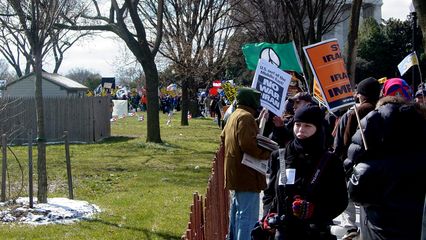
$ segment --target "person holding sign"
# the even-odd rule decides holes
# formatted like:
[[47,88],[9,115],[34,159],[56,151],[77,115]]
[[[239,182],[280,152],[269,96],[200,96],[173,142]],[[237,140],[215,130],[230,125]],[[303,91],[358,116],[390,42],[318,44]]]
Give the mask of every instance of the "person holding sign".
[[350,197],[354,202],[360,205],[360,239],[421,239],[422,213],[426,190],[426,139],[420,136],[426,136],[426,109],[422,106],[412,102],[411,89],[405,81],[398,78],[386,80],[382,90],[383,96],[378,102],[376,108],[360,121],[367,147],[365,147],[361,134],[361,130],[357,130],[353,136],[348,151],[347,161],[351,161],[355,164],[352,175],[349,180],[348,189]]
[[267,173],[267,179],[268,185],[264,192],[263,202],[264,208],[263,228],[268,231],[276,231],[275,240],[322,240],[337,239],[330,232],[330,225],[333,221],[346,207],[348,200],[345,178],[342,163],[335,155],[327,150],[325,146],[323,125],[324,113],[317,105],[310,104],[297,109],[294,116],[294,126],[293,131],[295,138],[284,148],[272,152]]
[[[374,110],[377,102],[379,100],[381,88],[380,83],[374,78],[370,77],[359,82],[357,86],[356,97],[359,102],[357,105],[351,108],[340,118],[337,126],[336,135],[334,139],[334,153],[340,158],[342,162],[345,161],[352,136],[357,131],[358,123],[354,109],[356,106],[360,120],[370,112]],[[351,239],[359,235],[358,232],[358,228],[356,224],[356,210],[353,202],[349,201],[348,205],[344,212],[340,215],[342,220],[340,226],[346,229],[346,233],[341,239],[346,240]],[[348,163],[345,167],[347,176],[350,176],[352,168],[352,164]]]
[[230,115],[224,128],[221,134],[221,139],[224,146],[224,164],[225,188],[230,190],[230,201],[229,230],[227,239],[234,240],[246,240],[250,239],[250,233],[259,216],[259,194],[266,186],[266,180],[264,175],[254,169],[242,164],[243,155],[248,154],[254,158],[268,160],[270,151],[258,147],[256,137],[259,131],[255,117],[257,116],[257,111],[260,107],[260,101],[261,93],[255,89],[242,87],[238,89],[236,98],[237,104],[236,110]]
[[[313,103],[313,99],[308,92],[299,92],[294,96],[286,100],[285,111],[283,116],[274,116],[272,120],[274,126],[272,132],[271,139],[275,141],[280,144],[280,147],[285,147],[286,144],[294,138],[293,132],[294,120],[293,116],[295,111],[299,108],[306,105]],[[291,107],[291,110],[286,108]]]

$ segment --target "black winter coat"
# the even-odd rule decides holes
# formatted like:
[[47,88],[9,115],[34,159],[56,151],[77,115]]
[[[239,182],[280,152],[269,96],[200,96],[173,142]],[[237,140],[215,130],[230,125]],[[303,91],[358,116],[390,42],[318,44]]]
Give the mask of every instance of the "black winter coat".
[[[279,229],[286,235],[275,239],[284,239],[288,240],[297,239],[322,239],[315,235],[310,235],[312,226],[317,226],[323,230],[329,231],[328,227],[332,222],[333,219],[343,212],[347,205],[348,197],[344,172],[341,161],[334,154],[324,151],[328,160],[322,170],[318,183],[313,188],[308,185],[312,178],[314,173],[317,169],[320,159],[313,159],[307,154],[301,154],[296,152],[289,143],[286,148],[285,155],[286,169],[294,168],[296,171],[295,184],[282,186],[278,184],[279,180],[279,174],[280,164],[278,149],[271,154],[267,175],[267,187],[264,191],[263,203],[264,205],[264,213],[275,212],[281,216],[285,215],[284,220]],[[299,195],[308,201],[314,203],[313,218],[306,220],[301,220],[293,216],[292,207],[293,200],[295,195]]]
[[354,171],[350,179],[348,188],[351,199],[361,205],[361,237],[365,240],[388,239],[415,240],[420,239],[423,207],[426,190],[426,112],[417,105],[413,104],[407,104],[395,97],[387,97],[379,101],[377,109],[369,113],[361,122],[363,127],[368,149],[365,150],[359,129],[355,134],[348,151],[348,157],[345,161],[346,164],[355,163]]

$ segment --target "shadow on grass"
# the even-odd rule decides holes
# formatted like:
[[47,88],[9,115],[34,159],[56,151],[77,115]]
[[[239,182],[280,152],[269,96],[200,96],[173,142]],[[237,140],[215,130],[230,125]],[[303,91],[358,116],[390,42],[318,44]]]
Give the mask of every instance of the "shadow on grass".
[[181,239],[180,235],[179,237],[166,233],[158,232],[154,232],[147,229],[143,228],[128,226],[127,226],[120,224],[110,222],[100,219],[87,219],[88,222],[98,223],[106,225],[120,229],[124,229],[132,231],[138,232],[144,235],[145,236],[140,236],[140,239],[148,239],[146,240],[153,239],[159,239],[157,238],[166,239],[172,239],[179,240]]
[[138,137],[121,136],[113,136],[108,138],[101,140],[103,141],[98,142],[99,144],[108,143],[115,143],[126,142],[137,138]]

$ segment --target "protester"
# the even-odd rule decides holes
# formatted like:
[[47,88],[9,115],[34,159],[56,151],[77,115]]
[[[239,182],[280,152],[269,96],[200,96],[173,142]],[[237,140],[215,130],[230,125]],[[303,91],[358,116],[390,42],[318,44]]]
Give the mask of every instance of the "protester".
[[291,98],[293,101],[293,108],[294,112],[300,107],[305,106],[305,105],[313,103],[313,100],[311,96],[308,92],[300,92]]
[[412,101],[413,93],[411,88],[407,83],[406,81],[400,78],[393,78],[386,80],[383,86],[382,95],[383,96],[398,96],[403,98],[408,101]]
[[293,121],[294,112],[293,108],[294,102],[292,99],[287,99],[285,102],[284,112],[282,116],[273,116],[270,122],[272,122],[272,133],[270,134],[270,138],[274,141],[278,143],[280,147],[285,147],[285,145],[293,139],[293,130],[289,128],[288,124]]
[[219,96],[218,100],[214,109],[217,120],[218,127],[223,129],[223,125],[222,118],[224,114],[222,114],[223,110],[223,107],[227,105],[226,104],[224,98],[225,97]]
[[260,101],[261,93],[254,89],[241,87],[238,90],[236,98],[237,102],[237,109],[230,115],[224,128],[221,134],[221,139],[224,145],[224,162],[225,188],[230,189],[230,198],[231,202],[230,207],[229,231],[227,239],[234,240],[246,240],[250,239],[250,232],[259,215],[259,194],[266,186],[266,180],[264,175],[249,167],[241,163],[244,153],[248,154],[259,159],[269,159],[270,152],[258,147],[256,138],[259,129],[255,118],[260,107]]
[[330,224],[345,208],[347,204],[347,194],[345,178],[342,163],[334,154],[328,151],[325,147],[323,125],[324,113],[317,105],[310,104],[297,109],[294,116],[295,123],[293,130],[295,137],[285,148],[274,151],[271,155],[267,173],[267,179],[268,185],[264,192],[263,202],[264,206],[264,217],[262,223],[264,230],[270,230],[276,228],[275,239],[284,240],[310,240],[337,239],[330,232]]
[[[334,140],[334,152],[341,159],[342,163],[347,157],[347,152],[352,136],[356,131],[358,124],[354,107],[352,107],[340,118]],[[381,87],[377,79],[369,77],[361,81],[357,86],[355,97],[357,98],[357,102],[356,106],[358,113],[360,119],[367,115],[370,111],[373,111],[380,96]],[[349,199],[348,205],[344,212],[341,215],[341,221],[340,225],[346,229],[346,234],[341,238],[344,240],[353,238],[359,235],[356,223],[356,211],[354,203]],[[352,173],[350,168],[347,173],[347,175]]]
[[310,96],[308,92],[299,92],[294,96],[286,100],[286,104],[285,111],[283,116],[274,116],[272,120],[274,125],[272,130],[272,134],[270,138],[278,143],[279,143],[280,147],[284,147],[287,143],[293,139],[293,130],[294,122],[293,115],[296,110],[301,107],[309,104],[313,103],[312,97]]
[[412,93],[410,88],[404,80],[397,78],[386,80],[383,87],[383,97],[378,102],[375,110],[371,112],[365,117],[361,121],[366,147],[364,144],[360,128],[353,136],[345,164],[350,165],[355,164],[348,186],[348,190],[351,198],[354,202],[360,205],[360,219],[361,239],[396,239],[413,240],[420,239],[422,222],[423,205],[426,191],[426,163],[425,159],[426,153],[426,139],[420,136],[426,136],[426,111],[425,107],[412,102]]
[[426,89],[420,89],[416,92],[414,101],[419,104],[421,104],[425,105],[426,103]]

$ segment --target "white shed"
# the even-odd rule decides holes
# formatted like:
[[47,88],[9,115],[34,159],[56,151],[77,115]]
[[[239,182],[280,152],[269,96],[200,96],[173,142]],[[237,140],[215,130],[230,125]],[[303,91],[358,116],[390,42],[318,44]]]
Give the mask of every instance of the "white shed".
[[[42,86],[43,96],[84,96],[89,88],[73,80],[58,74],[50,73],[43,71],[42,76]],[[34,72],[16,80],[12,81],[7,84],[5,89],[4,96],[16,96],[20,97],[29,96],[35,96],[35,74]]]

